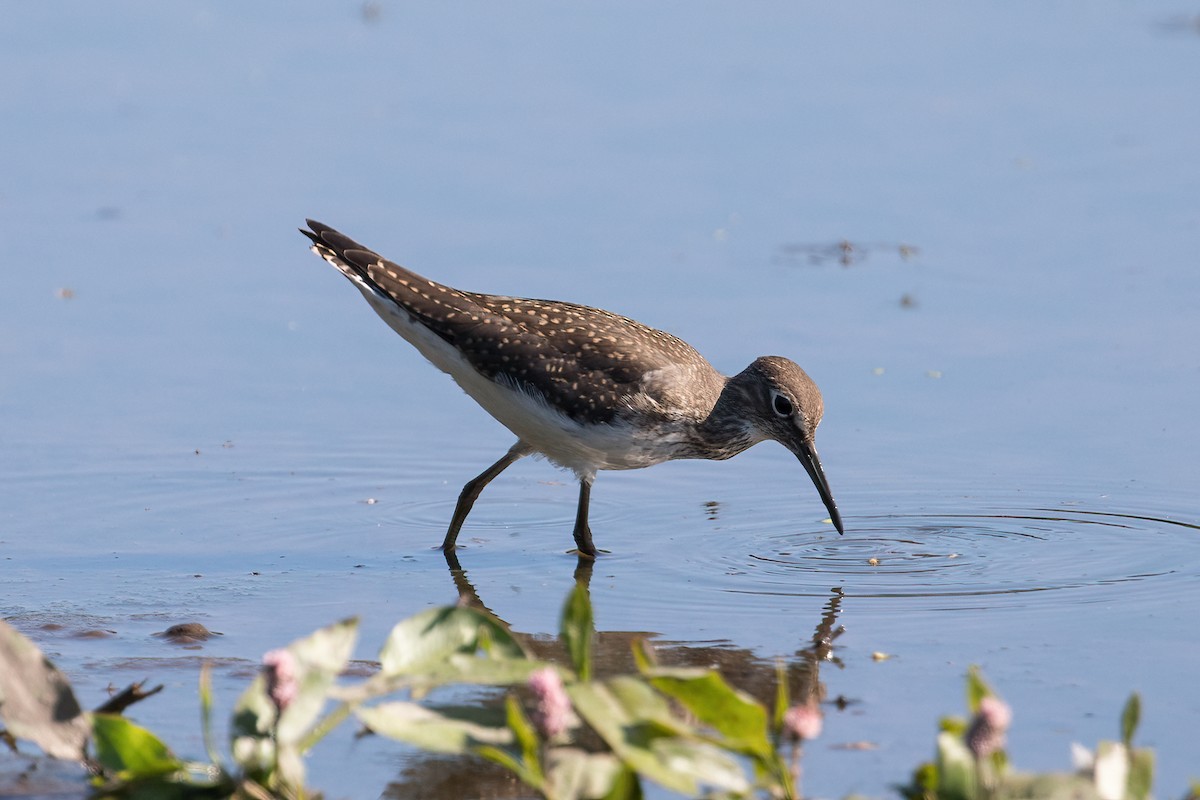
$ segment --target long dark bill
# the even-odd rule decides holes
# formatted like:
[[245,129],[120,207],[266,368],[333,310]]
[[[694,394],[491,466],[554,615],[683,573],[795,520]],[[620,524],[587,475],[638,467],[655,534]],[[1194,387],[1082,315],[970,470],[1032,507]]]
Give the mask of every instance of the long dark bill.
[[843,526],[840,515],[821,465],[816,451],[811,443],[801,443],[796,454],[814,483],[823,502],[829,512],[831,521],[840,534],[844,534]]

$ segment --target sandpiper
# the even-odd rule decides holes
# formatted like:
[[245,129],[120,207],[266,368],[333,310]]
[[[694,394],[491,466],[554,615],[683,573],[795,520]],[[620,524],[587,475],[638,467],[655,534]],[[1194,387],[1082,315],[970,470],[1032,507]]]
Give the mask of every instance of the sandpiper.
[[579,477],[580,489],[573,535],[581,556],[596,557],[588,519],[590,493],[597,471],[642,468],[675,458],[727,459],[760,442],[774,439],[796,455],[813,481],[838,533],[844,529],[814,445],[814,434],[823,414],[823,399],[817,386],[797,364],[779,356],[762,356],[733,378],[722,375],[690,345],[670,334],[607,311],[573,303],[472,293],[436,283],[388,260],[328,226],[307,219],[312,251],[333,265],[356,286],[379,316],[434,365],[451,376],[467,394],[519,438],[506,454],[463,487],[441,548],[451,554],[466,517],[483,488],[514,462],[527,455],[540,454]]

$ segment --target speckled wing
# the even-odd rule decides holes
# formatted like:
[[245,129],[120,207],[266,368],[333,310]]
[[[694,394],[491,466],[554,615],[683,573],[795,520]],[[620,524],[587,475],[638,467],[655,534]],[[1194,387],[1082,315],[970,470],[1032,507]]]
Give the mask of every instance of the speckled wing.
[[[639,399],[655,400],[655,383],[645,380],[647,374],[698,362],[711,372],[711,368],[695,350],[676,337],[611,312],[571,303],[468,293],[468,297],[484,312],[480,328],[467,333],[466,339],[457,341],[476,368],[490,376],[503,374],[534,389],[574,419],[608,422],[637,395],[650,395]],[[639,402],[643,414],[646,403]]]
[[313,232],[303,231],[323,256],[351,278],[361,280],[408,311],[418,321],[459,350],[479,373],[493,380],[502,380],[542,395],[548,403],[578,421],[607,422],[612,420],[637,392],[654,392],[654,382],[641,383],[647,373],[694,364],[711,373],[713,369],[694,349],[676,337],[621,316],[582,305],[464,292],[432,281],[391,262],[327,226],[309,220]]

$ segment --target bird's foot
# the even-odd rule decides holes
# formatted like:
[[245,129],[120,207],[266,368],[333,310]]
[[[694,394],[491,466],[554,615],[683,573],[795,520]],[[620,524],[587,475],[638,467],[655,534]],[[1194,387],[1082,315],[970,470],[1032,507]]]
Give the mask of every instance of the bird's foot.
[[599,552],[595,547],[593,543],[590,528],[585,526],[575,530],[573,534],[577,547],[576,553],[582,558],[587,558],[594,559],[598,556]]

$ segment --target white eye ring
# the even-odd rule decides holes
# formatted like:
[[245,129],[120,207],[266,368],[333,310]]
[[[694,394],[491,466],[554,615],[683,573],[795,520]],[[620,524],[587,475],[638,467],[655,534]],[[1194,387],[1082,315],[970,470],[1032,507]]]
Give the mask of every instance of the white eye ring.
[[772,405],[775,413],[781,417],[790,417],[794,411],[793,403],[786,397],[781,394],[774,394]]

